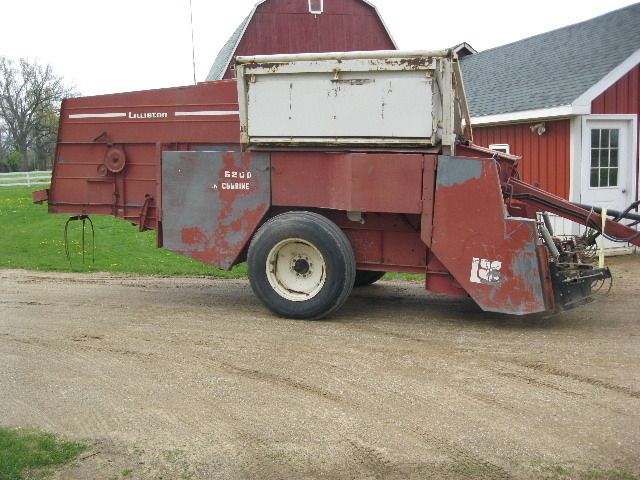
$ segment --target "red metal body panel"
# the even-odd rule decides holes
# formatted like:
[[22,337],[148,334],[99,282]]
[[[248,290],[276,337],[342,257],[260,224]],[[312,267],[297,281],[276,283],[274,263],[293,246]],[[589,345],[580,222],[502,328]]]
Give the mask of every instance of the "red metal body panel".
[[363,212],[383,212],[417,214],[422,211],[422,180],[423,154],[343,153],[300,152],[273,152],[272,157],[272,205],[283,206],[321,208]]
[[314,211],[328,218],[341,228],[350,240],[355,256],[357,269],[417,273],[425,273],[427,253],[427,248],[420,239],[420,216],[407,214],[375,213],[363,213],[361,219],[357,220],[349,219],[346,211],[310,208],[306,207],[285,207],[273,206],[267,215],[270,217],[283,213],[298,210]]
[[509,144],[511,154],[523,157],[518,167],[523,180],[564,198],[568,198],[570,185],[570,151],[569,147],[570,130],[569,119],[562,120],[544,121],[546,131],[543,135],[539,135],[529,127],[541,122],[535,121],[525,123],[489,126],[473,126],[474,142],[479,145],[487,147],[492,144]]
[[164,152],[162,160],[163,171],[162,194],[164,210],[162,224],[164,248],[228,270],[240,260],[243,250],[270,207],[270,162],[268,153],[238,152],[190,152]]
[[[221,81],[194,86],[68,99],[62,103],[59,136],[49,198],[49,212],[55,213],[84,214],[111,214],[135,223],[140,221],[143,207],[148,196],[145,228],[157,228],[161,196],[161,152],[167,150],[187,150],[207,145],[228,145],[237,147],[239,140],[239,124],[236,81]],[[105,169],[105,156],[114,147],[125,153],[126,158],[123,170],[115,173]]]
[[[109,140],[113,143],[143,143],[147,144],[180,142],[194,144],[239,144],[239,123],[236,81],[206,82],[200,85],[96,96],[65,99],[62,108],[64,116],[61,120],[59,136],[62,140],[62,144],[75,143],[106,143],[104,138],[94,141],[106,132]],[[193,115],[184,115],[184,113],[203,112],[207,111],[233,112],[236,114],[219,116]],[[89,114],[126,114],[121,117],[85,117]],[[146,114],[167,114],[163,117],[134,118]],[[78,115],[85,115],[81,118],[73,118]]]
[[483,310],[515,314],[527,314],[548,310],[553,304],[551,299],[545,297],[538,257],[538,234],[535,220],[508,217],[504,204],[496,161],[489,159],[479,159],[439,156],[433,222],[432,252],[463,288]]
[[[359,0],[337,0],[325,1],[323,13],[318,15],[310,14],[307,0],[270,0],[258,6],[256,11],[236,49],[234,56],[250,55],[295,53],[352,51],[387,50],[396,49],[381,20],[372,7]],[[223,78],[233,78],[233,70],[228,69]]]
[[343,228],[353,247],[356,259],[357,268],[367,270],[400,271],[419,273],[424,273],[426,267],[427,249],[420,239],[418,232],[397,232],[385,230],[375,230],[371,229],[363,230],[347,228]]
[[469,295],[455,279],[446,267],[438,259],[430,250],[425,280],[425,288],[431,292],[461,297],[468,297]]
[[437,156],[433,155],[425,155],[423,170],[422,212],[421,215],[421,240],[427,247],[431,247],[433,219],[433,209],[435,190],[435,183],[437,167]]

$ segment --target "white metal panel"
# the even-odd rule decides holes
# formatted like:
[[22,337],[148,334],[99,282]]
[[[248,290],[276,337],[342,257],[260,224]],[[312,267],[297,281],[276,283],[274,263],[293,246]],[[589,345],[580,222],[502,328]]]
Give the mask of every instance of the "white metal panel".
[[344,146],[375,145],[418,146],[432,145],[453,146],[458,134],[471,140],[471,128],[462,129],[463,118],[469,124],[463,85],[455,55],[447,51],[425,51],[415,52],[378,51],[374,52],[334,52],[314,54],[292,54],[237,57],[238,91],[241,128],[241,142],[250,148],[272,144],[295,146],[340,144]]
[[255,81],[247,84],[247,101],[248,131],[249,137],[345,137],[430,138],[433,132],[432,80],[425,75],[425,71],[405,71],[399,72],[376,71],[372,72],[340,72],[339,76],[331,73],[302,73],[291,75],[257,75]]

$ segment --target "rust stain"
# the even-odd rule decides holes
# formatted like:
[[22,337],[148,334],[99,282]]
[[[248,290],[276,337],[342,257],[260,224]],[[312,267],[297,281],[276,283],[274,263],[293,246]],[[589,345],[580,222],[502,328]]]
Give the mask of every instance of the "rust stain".
[[271,71],[275,73],[279,69],[287,66],[292,64],[292,62],[264,62],[260,63],[256,62],[252,62],[247,64],[254,68],[261,69],[266,69]]
[[187,245],[193,245],[204,244],[206,241],[206,237],[200,229],[196,227],[191,227],[189,228],[184,228],[181,233],[182,242]]
[[394,60],[388,63],[393,64],[397,64],[395,65],[406,67],[411,70],[417,70],[425,67],[429,67],[433,61],[433,57],[423,57],[419,58],[407,58]]

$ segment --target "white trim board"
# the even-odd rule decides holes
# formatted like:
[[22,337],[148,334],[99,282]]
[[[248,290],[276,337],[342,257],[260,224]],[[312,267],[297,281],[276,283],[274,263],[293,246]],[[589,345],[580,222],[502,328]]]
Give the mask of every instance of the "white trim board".
[[497,123],[509,123],[519,121],[547,118],[562,117],[567,117],[575,114],[569,106],[565,106],[553,107],[549,108],[514,112],[476,117],[472,117],[471,120],[472,126],[487,125]]
[[581,144],[580,157],[570,159],[576,162],[575,166],[578,171],[576,177],[571,179],[576,181],[574,188],[574,192],[579,202],[584,201],[581,197],[583,189],[581,172],[583,158],[587,144],[589,132],[587,127],[589,121],[621,121],[630,123],[628,144],[630,149],[631,165],[631,171],[627,174],[634,174],[631,183],[632,199],[636,200],[637,185],[639,172],[636,171],[638,163],[638,122],[637,115],[633,114],[593,114],[580,117]]
[[570,104],[538,109],[529,110],[474,117],[471,118],[472,126],[486,125],[498,123],[508,123],[521,120],[535,120],[543,118],[549,118],[565,116],[582,115],[587,115],[591,114],[591,103],[600,95],[626,74],[633,68],[640,63],[640,49],[638,49],[625,60],[612,70],[599,81],[587,90]]
[[75,119],[98,118],[118,118],[127,117],[127,113],[120,112],[118,113],[98,113],[76,114],[69,114],[68,117],[70,119]]
[[[583,138],[587,133],[587,121],[603,121],[610,120],[625,121],[630,122],[632,126],[630,135],[631,149],[631,153],[637,164],[638,154],[638,141],[637,137],[638,127],[638,120],[636,114],[595,114],[591,115],[578,116],[571,119],[570,128],[570,187],[569,200],[574,201],[581,202],[582,182],[581,171],[583,152]],[[636,178],[633,182],[633,188],[636,192],[636,186],[640,178]]]

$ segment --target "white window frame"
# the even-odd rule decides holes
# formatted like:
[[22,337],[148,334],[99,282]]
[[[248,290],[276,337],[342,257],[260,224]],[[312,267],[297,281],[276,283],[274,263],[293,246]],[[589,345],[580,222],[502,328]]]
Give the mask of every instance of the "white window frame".
[[[594,170],[592,156],[594,148],[591,136],[593,131],[596,130],[602,132],[602,130],[608,130],[610,135],[613,130],[616,130],[620,136],[621,128],[609,127],[602,128],[600,127],[594,128],[588,126],[586,134],[590,137],[587,141],[589,159],[588,163],[589,177],[589,184],[588,188],[593,189],[600,189],[607,188],[618,189],[624,179],[620,177],[620,169],[630,167],[626,165],[622,168],[620,164],[625,160],[619,157],[620,150],[622,148],[619,142],[615,148],[618,154],[617,166],[613,167],[610,164],[610,158],[607,158],[607,163],[606,167],[602,167],[602,157],[599,157],[598,165],[600,165],[594,169],[598,170],[598,185],[591,185],[591,171]],[[608,170],[607,181],[607,185],[600,185],[601,178],[599,173],[603,169]],[[609,175],[612,168],[616,168],[616,184],[611,186]],[[610,144],[607,146],[606,150],[610,153],[613,148]],[[600,142],[596,150],[603,150],[602,146]],[[600,136],[599,142],[602,141]]]
[[[637,169],[638,162],[640,162],[640,151],[638,148],[638,115],[634,114],[593,114],[581,116],[579,124],[579,141],[576,146],[580,148],[580,150],[575,149],[572,153],[571,162],[576,162],[574,176],[572,178],[572,185],[575,181],[576,195],[577,201],[580,201],[583,190],[585,186],[582,181],[583,155],[590,154],[589,121],[630,121],[629,147],[631,154],[631,158],[636,160],[630,162],[631,171],[636,174],[626,173],[631,176],[632,183],[630,192],[637,192],[636,186],[640,181],[640,169]],[[618,187],[601,187],[604,188],[620,188]],[[588,185],[585,188],[595,188]]]
[[510,145],[508,144],[490,144],[489,147],[492,150],[498,151],[502,153],[509,154],[510,154]]
[[314,0],[308,0],[309,13],[314,14],[322,14],[323,12],[323,0],[319,0],[320,3],[320,9],[318,10],[313,10],[312,7],[312,3]]

